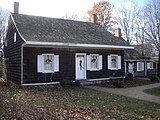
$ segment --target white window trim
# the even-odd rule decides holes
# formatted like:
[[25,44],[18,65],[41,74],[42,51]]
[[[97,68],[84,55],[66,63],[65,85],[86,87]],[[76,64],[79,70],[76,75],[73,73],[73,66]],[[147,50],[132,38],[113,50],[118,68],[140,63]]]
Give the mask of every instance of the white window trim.
[[14,36],[14,42],[18,41],[17,40],[17,33],[15,31]]
[[[108,55],[108,68],[109,70],[118,70],[118,69],[121,69],[121,56],[119,56],[117,54],[110,54],[110,55]],[[116,62],[116,68],[113,68],[111,64],[111,57],[114,57],[115,56],[116,57],[116,60],[117,62]],[[120,63],[119,63],[118,59],[120,59]],[[120,64],[120,65],[119,65]]]
[[153,69],[153,62],[148,62],[147,65],[147,69]]
[[[143,71],[144,71],[144,62],[137,62],[137,71],[140,71],[138,72]],[[142,69],[139,69],[139,64],[143,65],[142,66]]]

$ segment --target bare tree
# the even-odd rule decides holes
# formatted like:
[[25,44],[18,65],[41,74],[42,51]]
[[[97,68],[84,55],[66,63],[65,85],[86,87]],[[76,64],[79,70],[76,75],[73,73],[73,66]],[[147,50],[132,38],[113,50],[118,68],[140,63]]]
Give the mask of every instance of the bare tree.
[[156,46],[156,47],[159,52],[159,76],[160,74],[160,0],[148,0],[148,4],[145,6],[144,13],[145,27],[143,29],[145,33],[148,37],[148,41]]
[[[134,37],[135,33],[136,21],[139,11],[140,10],[136,7],[135,3],[134,3],[130,0],[131,1],[126,1],[119,6],[118,8],[115,8],[116,12],[115,17],[116,22],[120,28],[121,28],[123,33],[122,35],[125,40],[130,44],[132,44],[135,39],[135,35]],[[124,3],[127,3],[127,5],[125,4]]]
[[7,10],[3,10],[5,9],[0,8],[0,40],[1,46],[0,47],[2,47],[2,43],[3,43],[6,36],[7,24],[8,17],[9,15],[9,11]]

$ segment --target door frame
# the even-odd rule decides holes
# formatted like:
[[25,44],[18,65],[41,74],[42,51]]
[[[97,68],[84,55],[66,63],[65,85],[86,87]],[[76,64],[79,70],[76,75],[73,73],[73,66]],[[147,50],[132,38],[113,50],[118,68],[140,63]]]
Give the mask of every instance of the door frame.
[[77,74],[77,55],[84,55],[84,66],[85,70],[83,71],[85,71],[84,75],[84,79],[87,79],[86,74],[87,76],[87,63],[86,65],[87,62],[86,57],[86,53],[75,53],[75,79],[78,80],[84,80],[82,79],[78,79],[77,76],[78,72]]
[[129,66],[132,65],[132,69],[133,73],[132,72],[133,76],[133,78],[135,73],[134,72],[135,63],[133,61],[132,63],[128,63],[128,70],[129,74],[130,72]]

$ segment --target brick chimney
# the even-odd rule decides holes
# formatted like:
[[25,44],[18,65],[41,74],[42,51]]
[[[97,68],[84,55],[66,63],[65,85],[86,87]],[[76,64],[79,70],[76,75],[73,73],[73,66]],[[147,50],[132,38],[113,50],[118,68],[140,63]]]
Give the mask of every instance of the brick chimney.
[[115,36],[117,37],[121,37],[121,30],[122,29],[118,28],[116,29],[115,30]]
[[19,2],[14,2],[14,13],[19,14]]
[[91,22],[96,24],[97,22],[97,15],[96,14],[92,14],[91,18]]

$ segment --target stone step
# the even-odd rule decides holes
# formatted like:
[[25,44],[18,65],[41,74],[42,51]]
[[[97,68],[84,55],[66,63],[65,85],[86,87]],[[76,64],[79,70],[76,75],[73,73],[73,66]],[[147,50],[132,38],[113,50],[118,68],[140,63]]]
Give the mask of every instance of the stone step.
[[91,81],[82,81],[79,83],[83,86],[88,85],[92,85],[94,83]]

